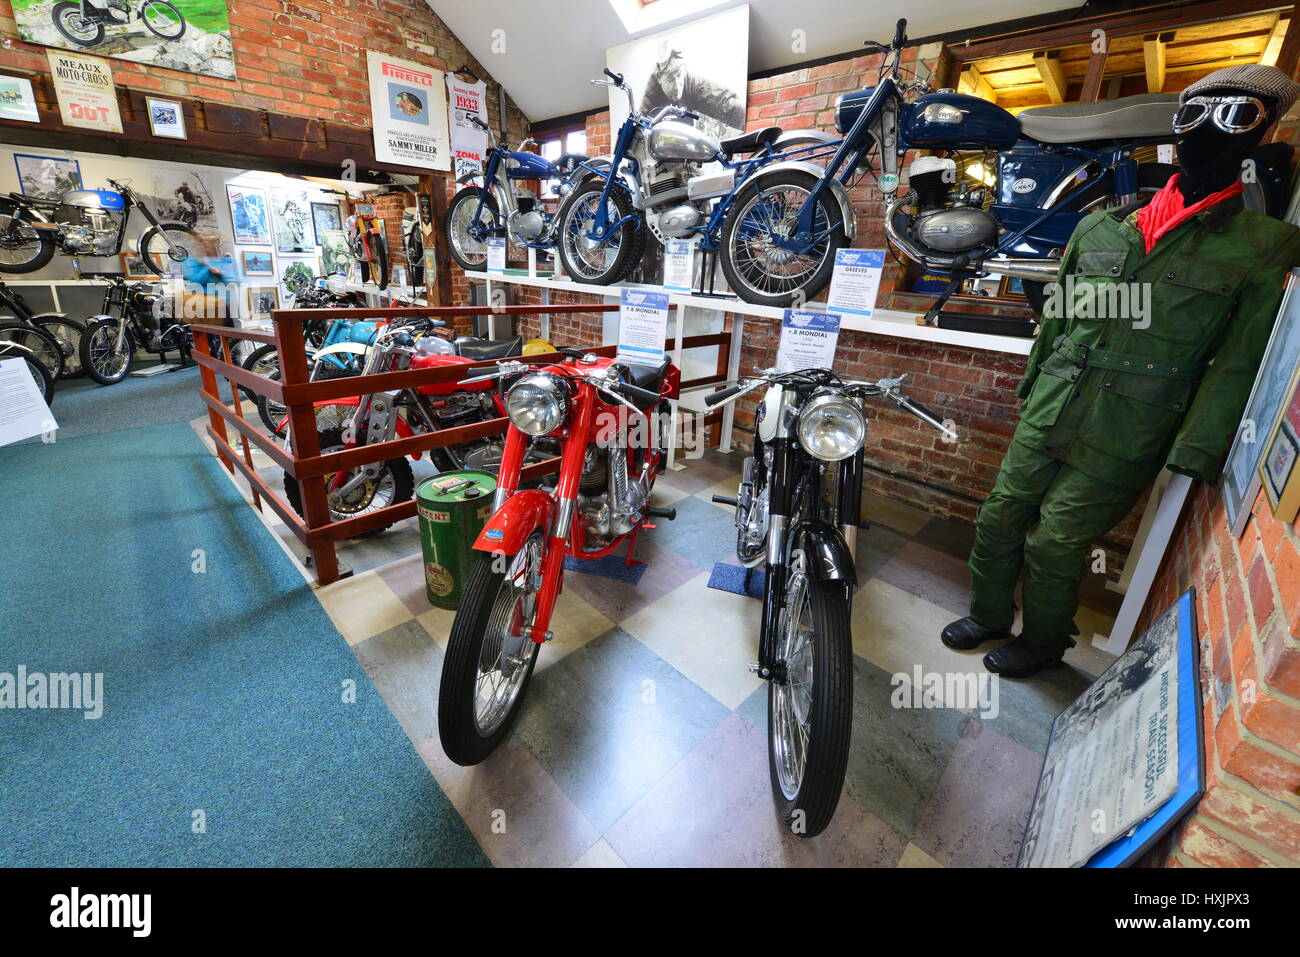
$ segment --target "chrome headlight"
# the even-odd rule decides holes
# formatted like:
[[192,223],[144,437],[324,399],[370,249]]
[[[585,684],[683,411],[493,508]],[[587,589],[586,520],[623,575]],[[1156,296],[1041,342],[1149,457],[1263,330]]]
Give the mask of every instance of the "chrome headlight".
[[827,392],[815,396],[806,403],[800,413],[797,426],[797,433],[801,445],[810,455],[827,462],[839,461],[857,452],[865,441],[866,425],[863,413],[855,402],[835,392]]
[[514,426],[529,435],[540,436],[554,431],[562,425],[568,412],[568,398],[565,390],[555,377],[544,373],[529,374],[521,379],[508,391],[505,404],[508,416]]

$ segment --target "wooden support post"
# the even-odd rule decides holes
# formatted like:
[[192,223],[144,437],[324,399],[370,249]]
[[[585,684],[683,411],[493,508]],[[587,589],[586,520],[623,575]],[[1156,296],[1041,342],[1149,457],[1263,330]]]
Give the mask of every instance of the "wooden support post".
[[984,77],[976,66],[972,64],[967,67],[962,75],[960,87],[961,91],[987,100],[992,103],[997,103],[997,93]]
[[1044,51],[1034,55],[1033,60],[1045,87],[1050,100],[1054,104],[1060,104],[1065,102],[1067,94],[1067,83],[1063,68],[1057,52]]
[[1097,41],[1101,47],[1094,47],[1090,57],[1084,79],[1079,101],[1084,103],[1095,102],[1099,100],[1108,54],[1109,39],[1103,36]]
[[1260,57],[1260,65],[1276,66],[1289,25],[1291,18],[1278,14],[1273,28],[1264,50]]
[[436,281],[428,301],[431,306],[452,306],[451,261],[442,239],[446,234],[445,226],[448,202],[447,195],[448,177],[441,175],[429,175],[433,215],[434,255],[436,266]]
[[1143,43],[1145,74],[1148,92],[1154,93],[1162,92],[1166,76],[1166,44],[1173,37],[1173,33],[1147,35],[1144,39]]
[[[205,365],[200,364],[201,390],[220,402],[220,393],[215,373]],[[208,414],[211,427],[225,442],[229,441],[224,421],[218,413],[209,408]],[[202,355],[211,356],[210,346],[206,335],[199,335],[194,338],[194,349]],[[222,464],[233,474],[234,465],[218,445],[217,454]]]

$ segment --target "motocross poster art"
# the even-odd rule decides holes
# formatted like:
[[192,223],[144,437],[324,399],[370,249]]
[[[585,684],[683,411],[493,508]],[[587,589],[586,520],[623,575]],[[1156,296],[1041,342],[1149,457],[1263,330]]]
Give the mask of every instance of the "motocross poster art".
[[11,0],[20,38],[30,43],[226,79],[235,77],[229,17],[226,0]]

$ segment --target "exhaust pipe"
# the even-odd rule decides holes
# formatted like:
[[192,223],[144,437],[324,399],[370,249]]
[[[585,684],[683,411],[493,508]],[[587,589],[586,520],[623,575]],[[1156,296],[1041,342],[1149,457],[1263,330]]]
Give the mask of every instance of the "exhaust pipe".
[[988,271],[1026,280],[1045,282],[1054,282],[1059,274],[1060,260],[1042,260],[1000,256],[986,259],[982,262],[982,268]]

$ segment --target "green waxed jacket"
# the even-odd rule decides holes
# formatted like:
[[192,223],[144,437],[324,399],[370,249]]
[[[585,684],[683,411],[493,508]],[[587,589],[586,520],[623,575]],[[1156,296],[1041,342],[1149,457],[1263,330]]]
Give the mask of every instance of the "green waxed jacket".
[[1025,400],[1015,438],[1096,478],[1127,490],[1144,488],[1164,466],[1215,484],[1266,347],[1289,269],[1300,263],[1300,229],[1245,208],[1236,196],[1193,217],[1161,238],[1148,256],[1131,208],[1089,214],[1073,233],[1017,395]]

